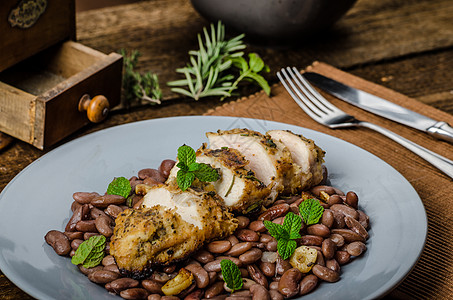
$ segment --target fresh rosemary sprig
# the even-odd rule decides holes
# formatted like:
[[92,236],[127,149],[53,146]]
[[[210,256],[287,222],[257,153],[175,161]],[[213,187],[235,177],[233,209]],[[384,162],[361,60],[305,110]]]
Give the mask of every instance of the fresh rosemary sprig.
[[210,34],[206,28],[203,29],[204,41],[200,33],[198,36],[199,50],[195,50],[189,51],[190,61],[186,67],[177,69],[176,72],[184,74],[185,79],[169,82],[168,85],[173,87],[171,90],[197,100],[203,97],[214,96],[219,96],[223,99],[232,96],[232,92],[238,87],[239,82],[246,79],[257,82],[269,95],[270,89],[268,83],[258,72],[269,69],[264,64],[257,54],[253,53],[249,55],[250,58],[248,63],[243,57],[246,46],[242,41],[244,33],[229,40],[225,40],[225,29],[222,23],[218,21],[217,28],[212,23]]
[[133,51],[128,55],[124,49],[119,51],[123,58],[123,94],[125,105],[126,107],[130,107],[133,102],[138,102],[147,101],[153,104],[161,104],[162,94],[159,84],[157,75],[150,72],[143,74],[141,74],[135,70],[140,54],[138,51]]

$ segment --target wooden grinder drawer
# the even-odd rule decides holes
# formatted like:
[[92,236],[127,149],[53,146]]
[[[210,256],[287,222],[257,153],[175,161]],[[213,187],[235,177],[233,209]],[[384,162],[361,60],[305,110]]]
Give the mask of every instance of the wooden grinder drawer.
[[[16,65],[0,74],[0,131],[15,137],[42,149],[52,145],[90,122],[87,116],[87,112],[79,109],[79,104],[82,98],[88,99],[102,94],[107,100],[110,108],[120,103],[122,67],[122,59],[121,55],[114,53],[107,55],[78,43],[72,41],[68,41],[52,47]],[[107,108],[102,112],[107,113]]]

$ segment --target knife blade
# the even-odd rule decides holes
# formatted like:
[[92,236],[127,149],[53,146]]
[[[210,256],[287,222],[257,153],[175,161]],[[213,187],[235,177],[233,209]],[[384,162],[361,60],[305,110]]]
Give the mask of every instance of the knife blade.
[[437,138],[448,142],[453,143],[453,128],[445,122],[435,120],[415,112],[384,99],[366,92],[346,85],[335,80],[313,72],[306,72],[302,75],[314,85],[325,91],[346,102],[365,110],[380,116],[405,125],[425,132]]

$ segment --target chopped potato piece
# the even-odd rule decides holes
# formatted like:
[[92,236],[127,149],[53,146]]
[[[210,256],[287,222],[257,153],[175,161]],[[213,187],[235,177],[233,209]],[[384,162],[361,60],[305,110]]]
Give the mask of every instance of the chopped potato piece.
[[311,269],[314,264],[315,264],[317,257],[317,250],[306,246],[300,246],[302,247],[298,247],[290,258],[289,263],[295,268],[296,268],[303,273],[308,273]]
[[177,275],[177,276],[167,282],[162,288],[162,292],[167,296],[171,296],[176,295],[180,293],[189,287],[194,281],[194,277],[192,273],[187,270],[183,268],[181,268],[181,269]]

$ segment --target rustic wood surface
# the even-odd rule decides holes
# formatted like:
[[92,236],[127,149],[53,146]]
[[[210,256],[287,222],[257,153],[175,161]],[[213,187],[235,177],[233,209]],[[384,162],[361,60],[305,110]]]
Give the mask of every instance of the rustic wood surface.
[[[272,83],[277,83],[275,73],[279,68],[289,65],[305,67],[315,60],[323,61],[371,81],[390,88],[447,112],[453,115],[453,23],[451,19],[453,12],[453,0],[359,0],[355,6],[327,33],[303,40],[297,46],[261,46],[255,43],[250,45],[249,50],[259,53],[272,70],[266,77]],[[199,115],[221,104],[217,99],[202,100],[197,102],[179,98],[165,86],[165,82],[180,78],[173,70],[184,65],[188,57],[186,51],[197,48],[196,34],[209,23],[198,15],[187,0],[153,0],[83,12],[77,15],[77,39],[83,44],[106,53],[122,48],[139,50],[142,54],[138,64],[142,71],[153,71],[159,75],[166,101],[160,106],[136,108],[129,111],[115,111],[104,123],[88,126],[60,143],[66,142],[84,134],[116,125],[146,119],[185,115]],[[15,141],[0,152],[0,191],[16,175],[29,164],[45,153],[23,142]],[[0,273],[0,299],[26,299],[30,298]],[[257,88],[252,87],[240,91],[243,97],[255,92]],[[400,298],[397,290],[385,298]]]

